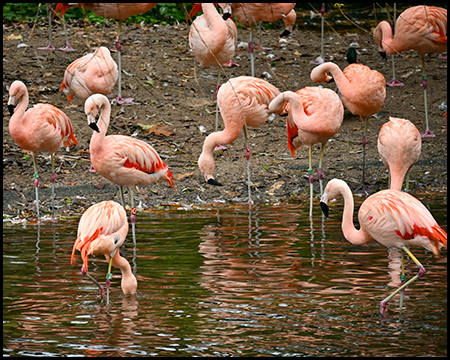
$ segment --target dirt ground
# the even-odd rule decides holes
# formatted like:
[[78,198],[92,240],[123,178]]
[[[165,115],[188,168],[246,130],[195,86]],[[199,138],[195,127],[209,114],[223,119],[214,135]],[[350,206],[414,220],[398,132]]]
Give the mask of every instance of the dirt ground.
[[[247,173],[243,135],[215,155],[215,178],[225,186],[219,187],[206,184],[197,164],[205,137],[215,129],[215,90],[218,68],[200,68],[189,49],[188,40],[189,25],[182,24],[175,26],[124,26],[122,39],[123,97],[134,97],[134,105],[112,105],[112,119],[108,133],[134,136],[151,144],[169,166],[175,178],[176,193],[164,182],[141,188],[134,196],[143,209],[174,204],[189,207],[216,202],[247,201]],[[81,146],[69,152],[62,148],[56,155],[56,216],[76,215],[96,202],[112,199],[118,200],[118,187],[96,173],[90,172],[89,143],[92,131],[87,125],[83,101],[75,97],[70,105],[59,89],[66,67],[77,58],[101,45],[108,47],[117,60],[114,42],[118,25],[85,27],[83,23],[71,22],[69,36],[74,52],[36,50],[48,44],[48,29],[44,23],[38,24],[29,39],[31,28],[24,24],[3,24],[3,214],[33,219],[35,213],[32,159],[11,140],[8,129],[9,114],[7,108],[9,86],[15,80],[21,80],[27,85],[30,96],[30,104],[49,103],[63,110],[72,121],[74,132]],[[309,185],[307,176],[308,152],[307,147],[297,150],[297,156],[294,160],[287,148],[285,117],[278,116],[258,128],[250,128],[252,197],[255,202],[299,201],[300,206],[308,206]],[[377,136],[381,126],[391,116],[409,119],[423,132],[425,128],[420,56],[411,50],[396,57],[396,75],[406,86],[394,88],[387,87],[386,101],[380,112],[370,119],[367,142],[366,184],[373,192],[387,187],[388,174],[380,159],[377,149]],[[422,192],[447,192],[447,135],[444,115],[447,99],[447,60],[439,58],[439,54],[432,54],[426,58],[430,127],[437,137],[423,139],[420,161],[411,169],[412,195]],[[297,28],[285,42],[280,42],[280,30],[263,31],[263,46],[270,46],[273,50],[255,50],[256,76],[264,78],[282,91],[295,91],[306,86],[315,86],[309,75],[314,66],[309,63],[320,54],[320,35]],[[335,177],[343,179],[354,189],[360,184],[362,175],[362,146],[363,122],[346,110],[342,127],[327,145],[324,166],[325,182]],[[325,59],[336,63],[343,69],[347,65],[345,55],[350,44],[357,44],[359,62],[381,72],[389,82],[392,78],[391,61],[384,61],[380,56],[371,35],[325,33]],[[50,213],[51,164],[49,153],[43,153],[38,156],[40,180],[40,206],[45,215]],[[237,49],[234,60],[240,67],[224,68],[227,78],[250,74],[249,52],[246,45]],[[53,44],[58,48],[66,42],[59,24],[52,33]],[[318,145],[314,150],[313,168],[316,177],[320,151]],[[249,39],[249,30],[238,30],[238,44]],[[319,184],[315,180],[315,191],[318,205]],[[117,93],[117,86],[108,98],[113,99]],[[22,35],[22,40],[13,39],[10,35]],[[16,47],[21,42],[27,43],[29,47]],[[323,84],[332,89],[336,88],[334,84]],[[130,204],[128,194],[124,200]]]

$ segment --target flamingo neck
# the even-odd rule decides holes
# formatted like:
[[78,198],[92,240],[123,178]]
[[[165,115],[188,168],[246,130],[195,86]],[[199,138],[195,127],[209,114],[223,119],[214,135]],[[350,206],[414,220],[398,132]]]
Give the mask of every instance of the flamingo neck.
[[124,258],[120,256],[119,251],[117,251],[113,258],[112,265],[120,269],[122,274],[122,278],[121,285],[122,290],[125,295],[131,295],[136,293],[137,289],[137,282],[136,278],[132,272],[131,267],[128,261]]
[[202,8],[209,27],[210,27],[211,31],[210,35],[214,37],[214,41],[208,42],[208,46],[211,52],[215,54],[221,50],[226,42],[228,30],[226,23],[216,9],[215,5],[212,3],[202,3]]
[[353,196],[349,188],[345,189],[341,189],[341,193],[344,199],[344,206],[342,222],[342,230],[345,238],[351,243],[355,245],[361,245],[372,241],[372,239],[367,232],[362,229],[358,230],[355,227],[353,222],[354,210],[354,201]]
[[379,50],[384,51],[390,55],[395,54],[399,52],[396,48],[395,38],[393,34],[391,25],[385,21],[381,21],[377,27],[374,36],[376,41],[379,45]]
[[10,127],[12,122],[12,124],[21,124],[23,121],[25,112],[29,104],[29,97],[28,92],[25,88],[25,90],[22,95],[18,98],[18,102],[14,109],[14,113],[12,116],[10,120]]

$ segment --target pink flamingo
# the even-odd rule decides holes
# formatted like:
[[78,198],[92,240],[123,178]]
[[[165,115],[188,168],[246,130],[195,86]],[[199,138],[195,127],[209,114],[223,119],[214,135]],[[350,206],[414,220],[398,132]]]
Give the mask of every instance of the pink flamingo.
[[410,8],[401,13],[396,22],[395,37],[389,23],[385,21],[380,22],[374,30],[373,34],[374,40],[378,45],[380,53],[385,58],[387,53],[392,55],[409,50],[414,50],[418,52],[421,58],[424,96],[426,130],[422,133],[422,137],[436,137],[429,129],[427,97],[427,77],[425,69],[425,54],[434,53],[441,53],[447,51],[447,10],[443,8],[432,6],[419,5]]
[[419,131],[415,125],[408,120],[399,118],[390,117],[389,121],[382,125],[378,137],[378,150],[384,165],[388,168],[390,175],[390,189],[401,191],[404,177],[408,173],[406,189],[409,185],[409,170],[419,159],[421,151],[421,136]]
[[[291,25],[295,23],[296,16],[294,8],[296,4],[294,3],[231,3],[232,8],[231,12],[233,16],[237,18],[240,23],[244,26],[250,26],[250,38],[248,44],[250,53],[251,67],[251,76],[255,77],[254,64],[254,54],[253,33],[255,25],[264,22],[274,22],[284,18],[289,25],[289,29],[286,29],[281,36],[288,36],[287,32],[292,30]],[[260,37],[258,48],[261,48],[261,35]]]
[[[119,67],[118,82],[119,92],[116,98],[117,103],[121,104],[126,103],[133,103],[133,98],[123,98],[121,94],[121,84],[122,86],[121,75],[122,70],[121,61],[121,47],[120,38],[122,31],[122,22],[129,17],[135,15],[144,13],[152,9],[157,3],[81,3],[74,6],[80,6],[89,9],[97,15],[105,18],[109,18],[118,20],[118,31],[115,44],[118,56],[118,69]],[[61,9],[61,16],[63,16],[65,11],[74,5],[64,5]]]
[[33,107],[27,110],[29,102],[29,97],[27,89],[23,82],[16,80],[11,84],[9,92],[8,107],[11,117],[9,124],[9,130],[11,137],[22,149],[31,151],[33,159],[34,172],[34,181],[36,193],[37,220],[39,225],[40,218],[38,194],[39,178],[36,161],[37,153],[41,151],[49,151],[51,156],[52,174],[51,178],[52,186],[52,221],[55,221],[54,210],[54,185],[56,178],[54,166],[54,155],[62,145],[66,146],[80,145],[75,137],[70,120],[64,112],[57,108],[49,104],[37,104]]
[[[375,114],[380,110],[384,103],[386,95],[386,81],[383,75],[379,72],[361,64],[355,63],[348,65],[342,72],[339,66],[331,62],[326,62],[315,67],[310,74],[311,79],[316,83],[327,82],[332,79],[327,73],[331,73],[339,91],[340,97],[344,106],[354,115],[358,115],[364,123],[364,132],[362,140],[363,152],[362,183],[362,190],[366,192],[365,181],[365,153],[366,139],[368,124],[368,117]],[[365,122],[363,117],[366,117]]]
[[330,138],[336,134],[342,124],[344,113],[344,109],[341,101],[336,93],[329,89],[318,87],[306,87],[295,92],[286,91],[278,95],[269,105],[269,111],[276,113],[281,113],[285,111],[285,103],[289,102],[287,121],[287,127],[288,147],[294,159],[296,150],[303,145],[309,147],[309,169],[308,169],[310,188],[310,217],[312,217],[313,197],[313,183],[314,179],[312,167],[312,150],[314,145],[320,143],[321,145],[321,152],[318,173],[321,195],[323,191],[322,183],[323,175],[322,170],[325,146]]
[[133,230],[133,239],[135,242],[135,237],[134,233],[136,210],[134,206],[134,200],[133,189],[137,186],[146,186],[161,180],[167,181],[174,191],[173,176],[169,168],[162,160],[154,148],[145,142],[128,136],[120,135],[106,135],[110,120],[111,106],[106,96],[99,94],[94,94],[87,99],[85,103],[85,112],[89,126],[94,130],[89,147],[92,166],[98,173],[120,187],[119,193],[122,205],[125,207],[123,196],[123,186],[127,186],[130,190],[131,204],[131,214],[130,218]]
[[[47,3],[47,8],[49,24],[49,45],[46,47],[39,47],[36,49],[43,50],[55,50],[55,48],[52,44],[52,39],[51,35],[52,31],[52,19],[54,14],[51,13],[55,12],[53,13],[58,13],[60,9],[62,4],[57,4],[57,5],[54,11],[53,10],[52,3]],[[74,51],[74,50],[70,45],[68,39],[65,22],[63,15],[61,17],[63,25],[66,42],[66,43],[67,44],[60,48],[58,48],[58,50],[65,51]]]
[[112,58],[109,50],[105,47],[99,47],[94,52],[77,59],[70,64],[65,71],[63,81],[59,90],[64,92],[70,102],[75,95],[85,101],[92,94],[98,93],[106,95],[111,92],[118,78],[118,66]]
[[249,202],[251,204],[250,183],[250,171],[249,166],[250,152],[247,142],[247,126],[254,127],[258,127],[267,121],[270,114],[268,107],[269,103],[280,93],[276,87],[261,79],[247,76],[241,76],[231,79],[221,86],[217,95],[217,99],[224,124],[224,130],[215,132],[207,136],[204,142],[201,155],[198,160],[198,166],[208,184],[220,186],[223,185],[213,178],[214,164],[214,150],[216,145],[220,144],[224,145],[232,143],[239,135],[244,128],[248,176]]
[[[229,18],[225,20],[217,11],[214,3],[204,3],[200,6],[203,10],[203,15],[197,17],[191,25],[189,35],[189,45],[192,50],[195,57],[203,67],[214,66],[219,66],[216,94],[220,86],[220,79],[221,65],[230,62],[234,55],[237,42],[237,28],[233,21]],[[215,130],[218,131],[218,109],[216,105],[216,115]],[[190,14],[191,16],[201,10],[195,5]]]
[[122,274],[121,287],[124,294],[129,295],[135,294],[137,289],[137,281],[131,270],[131,266],[127,260],[120,256],[120,248],[124,243],[129,229],[126,212],[122,206],[114,201],[103,201],[88,208],[83,214],[79,222],[77,236],[73,248],[71,258],[71,265],[75,261],[75,250],[80,251],[83,264],[81,271],[83,275],[86,275],[95,282],[103,294],[103,288],[88,272],[88,255],[104,255],[109,264],[106,278],[107,300],[107,305],[109,305],[109,289],[112,277],[111,266],[120,268]]
[[[344,181],[337,179],[332,179],[327,185],[321,200],[321,207],[324,213],[328,218],[328,203],[340,195],[344,197],[344,208],[342,222],[342,230],[345,238],[353,244],[360,245],[368,243],[374,240],[387,247],[397,247],[406,252],[419,268],[418,274],[404,283],[387,297],[380,302],[380,315],[384,318],[389,300],[425,273],[425,268],[411,252],[407,247],[412,246],[419,246],[431,251],[437,256],[443,245],[447,246],[447,234],[438,224],[426,207],[418,200],[407,193],[392,189],[380,191],[368,197],[360,207],[358,214],[360,229],[356,229],[353,223],[353,217],[354,207],[353,196],[349,187]],[[404,268],[404,262],[402,256],[402,268]]]

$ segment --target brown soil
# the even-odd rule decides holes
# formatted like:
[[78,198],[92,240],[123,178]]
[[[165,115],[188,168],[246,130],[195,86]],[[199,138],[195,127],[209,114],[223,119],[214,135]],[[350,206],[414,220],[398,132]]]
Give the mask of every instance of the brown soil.
[[[169,166],[176,179],[176,194],[165,182],[142,188],[134,195],[144,208],[167,204],[196,205],[218,201],[247,201],[247,175],[243,135],[216,155],[214,177],[225,186],[219,187],[206,184],[197,166],[197,162],[205,137],[214,130],[217,68],[202,68],[196,64],[188,45],[188,24],[175,26],[123,26],[123,96],[136,99],[133,105],[113,105],[109,134],[132,135],[151,144]],[[10,84],[15,80],[24,81],[30,93],[30,104],[49,103],[62,109],[71,119],[75,134],[81,146],[69,153],[62,149],[57,154],[56,215],[78,214],[92,204],[107,199],[118,199],[117,187],[98,174],[89,172],[89,141],[92,131],[87,125],[83,102],[75,97],[70,105],[59,89],[66,67],[75,59],[101,45],[109,47],[116,58],[114,42],[118,26],[80,27],[71,22],[69,36],[74,52],[36,50],[48,44],[47,27],[38,25],[29,39],[30,27],[22,24],[4,24],[4,39],[11,35],[21,35],[29,47],[18,48],[19,40],[10,39],[3,42],[3,214],[31,217],[35,214],[32,160],[11,140],[8,130],[9,113],[6,106]],[[256,129],[250,128],[252,198],[256,202],[302,201],[308,199],[309,186],[306,171],[308,167],[308,150],[304,148],[298,150],[296,159],[292,158],[287,148],[285,118],[279,116]],[[373,192],[387,187],[388,174],[377,153],[377,135],[381,126],[391,116],[410,119],[422,132],[425,128],[420,56],[412,50],[396,57],[396,75],[406,86],[395,88],[387,87],[386,101],[380,113],[371,118],[368,131],[366,167],[366,184]],[[432,53],[426,60],[430,127],[437,137],[423,139],[420,161],[411,169],[412,194],[424,191],[441,192],[447,190],[447,132],[441,104],[446,103],[447,85],[447,61]],[[311,81],[309,75],[313,67],[310,63],[320,52],[320,35],[296,28],[285,44],[279,43],[279,30],[264,31],[263,44],[274,50],[255,50],[256,77],[270,76],[267,80],[282,91],[317,85]],[[363,122],[346,110],[343,125],[327,147],[324,166],[325,182],[335,177],[344,179],[354,189],[360,184],[362,172],[362,145]],[[391,61],[385,61],[380,57],[371,35],[339,35],[327,33],[325,40],[325,58],[338,64],[342,69],[347,65],[345,55],[350,43],[358,43],[358,61],[384,74],[388,82],[392,77]],[[41,209],[48,214],[50,207],[51,166],[49,154],[43,153],[38,156],[41,189],[39,193]],[[234,59],[241,66],[224,69],[227,77],[250,75],[249,51],[245,46],[237,49]],[[60,24],[53,33],[53,44],[58,47],[65,43]],[[239,30],[239,42],[248,41],[249,30]],[[314,150],[313,167],[316,175],[319,153],[319,145]],[[154,125],[155,132],[149,132],[147,125]],[[323,85],[334,90],[334,83]],[[317,180],[314,192],[320,192]],[[199,131],[203,125],[207,132]],[[111,99],[117,94],[115,89]]]

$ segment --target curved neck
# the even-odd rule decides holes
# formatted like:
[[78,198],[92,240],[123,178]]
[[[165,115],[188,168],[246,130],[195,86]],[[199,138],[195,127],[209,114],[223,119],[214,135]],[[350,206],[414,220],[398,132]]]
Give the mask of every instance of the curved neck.
[[131,295],[136,293],[137,287],[137,282],[136,278],[132,272],[131,267],[128,261],[124,258],[120,256],[119,251],[117,251],[113,258],[112,265],[117,268],[121,269],[122,277],[121,286],[122,290],[125,295]]
[[378,43],[380,51],[384,51],[389,54],[394,54],[398,52],[393,48],[394,42],[394,37],[391,25],[385,21],[381,21],[375,30],[374,35],[375,41]]
[[340,93],[345,97],[348,88],[352,86],[339,67],[339,66],[331,62],[327,62],[320,65],[313,69],[310,76],[312,80],[318,83],[330,80],[330,78],[326,73],[331,73],[336,84],[339,89]]
[[202,8],[206,19],[211,31],[208,35],[213,37],[214,41],[208,43],[210,50],[214,53],[221,50],[225,43],[227,38],[228,29],[226,23],[216,9],[215,5],[212,3],[202,3]]
[[360,245],[368,243],[372,241],[372,239],[367,232],[363,229],[357,230],[354,225],[353,221],[354,211],[354,201],[353,196],[349,188],[341,192],[344,199],[344,208],[342,220],[342,230],[345,237],[348,241],[355,245]]
[[25,87],[25,90],[21,95],[16,101],[17,105],[15,106],[13,115],[11,117],[10,122],[22,122],[24,117],[24,114],[28,106],[29,102],[29,97],[27,89]]

